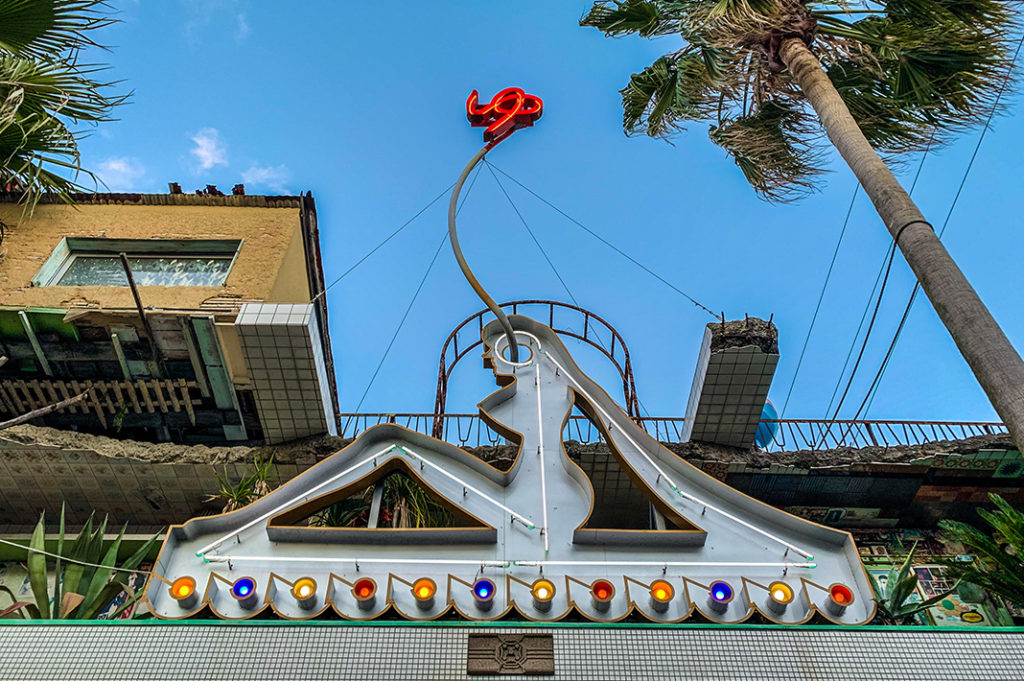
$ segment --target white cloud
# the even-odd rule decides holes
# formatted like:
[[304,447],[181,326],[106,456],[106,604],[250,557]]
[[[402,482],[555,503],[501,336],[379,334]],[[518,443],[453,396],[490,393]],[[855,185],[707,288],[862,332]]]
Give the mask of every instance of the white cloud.
[[181,0],[181,6],[185,15],[184,30],[191,43],[197,43],[200,39],[200,33],[211,29],[223,35],[225,28],[233,23],[235,27],[234,37],[238,42],[243,40],[250,34],[250,28],[245,14],[238,9],[245,4],[240,0]]
[[238,41],[244,40],[250,34],[250,28],[245,13],[241,13],[236,16],[237,26],[235,36]]
[[203,128],[191,138],[195,145],[191,152],[199,161],[198,171],[205,171],[217,165],[227,165],[227,149],[217,130],[213,128]]
[[138,159],[130,157],[112,157],[100,162],[96,167],[95,173],[100,180],[107,186],[107,190],[113,192],[125,192],[137,189],[138,183],[145,175],[145,169]]
[[247,185],[252,185],[258,187],[263,187],[280,194],[290,194],[286,184],[290,180],[290,175],[285,165],[263,166],[254,165],[242,173],[243,182]]

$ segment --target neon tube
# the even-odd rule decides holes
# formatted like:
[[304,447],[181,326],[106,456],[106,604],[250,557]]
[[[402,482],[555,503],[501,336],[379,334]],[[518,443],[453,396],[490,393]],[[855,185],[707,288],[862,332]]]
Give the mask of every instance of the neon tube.
[[283,510],[314,493],[340,478],[350,473],[366,463],[394,449],[395,445],[391,444],[385,449],[366,458],[354,465],[288,501],[228,534],[223,536],[196,552],[196,557],[204,557],[206,553],[218,547],[226,540],[236,536]]
[[473,492],[487,501],[500,508],[522,522],[530,529],[536,529],[536,525],[532,521],[502,504],[496,500],[431,462],[402,445],[398,448],[413,457],[454,481],[469,491]]
[[797,563],[791,562],[714,562],[686,561],[616,561],[512,561],[512,566],[533,567],[556,566],[627,566],[650,567],[756,567],[800,568],[811,569],[816,568],[816,563],[810,562]]
[[[619,432],[658,473],[671,487],[680,496],[703,506],[759,534],[783,545],[808,560],[813,560],[813,554],[802,549],[729,513],[690,494],[681,490],[672,480],[623,429],[619,427]],[[565,370],[549,352],[543,351],[549,360],[556,365],[600,413],[603,418],[611,425],[612,419],[602,408],[583,388],[570,373]]]
[[459,559],[384,558],[334,557],[260,556],[228,556],[218,555],[203,558],[207,563],[248,562],[289,563],[293,562],[326,563],[336,563],[349,562],[361,564],[397,564],[466,565],[503,568],[517,567],[564,566],[623,566],[646,567],[758,567],[812,569],[816,567],[816,563],[810,562],[726,562],[676,561],[528,561],[506,561]]
[[542,503],[542,531],[545,555],[549,552],[548,521],[548,509],[546,493],[546,478],[545,474],[546,464],[544,452],[543,420],[541,390],[541,377],[539,363],[534,363],[536,372],[535,387],[537,402],[538,434],[538,454],[540,462],[540,468]]
[[447,565],[468,565],[486,567],[506,568],[510,566],[510,561],[479,560],[461,559],[425,559],[417,558],[413,559],[389,558],[332,557],[260,556],[232,556],[217,555],[213,556],[205,556],[204,560],[209,563],[264,562],[272,563],[277,562],[288,563],[292,562],[331,563],[352,562],[358,564],[404,564],[417,565],[424,564]]

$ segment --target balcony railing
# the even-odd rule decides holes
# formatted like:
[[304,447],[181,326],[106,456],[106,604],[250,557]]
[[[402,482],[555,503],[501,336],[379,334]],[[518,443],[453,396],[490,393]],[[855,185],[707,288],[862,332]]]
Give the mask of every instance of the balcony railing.
[[[768,451],[825,450],[847,447],[855,448],[918,445],[936,441],[964,439],[975,436],[1007,434],[1004,424],[993,422],[959,422],[872,420],[832,420],[780,419],[762,421],[758,430],[759,446]],[[472,447],[507,444],[507,440],[484,423],[477,414],[441,414],[442,439],[462,447]],[[354,438],[370,427],[383,423],[394,423],[424,434],[431,434],[437,417],[432,413],[387,414],[383,413],[341,414],[342,436]],[[662,442],[677,443],[682,441],[684,417],[640,417],[636,420],[652,437]],[[567,421],[564,439],[586,443],[602,442],[601,433],[586,416],[575,414]]]

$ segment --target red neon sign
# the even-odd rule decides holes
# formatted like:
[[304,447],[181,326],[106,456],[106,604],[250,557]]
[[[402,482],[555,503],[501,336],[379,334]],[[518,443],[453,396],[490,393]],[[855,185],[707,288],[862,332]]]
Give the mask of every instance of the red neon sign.
[[543,101],[538,97],[526,94],[521,88],[509,87],[497,93],[487,105],[482,106],[478,104],[478,91],[474,89],[467,101],[467,118],[473,127],[485,127],[484,139],[488,147],[492,148],[519,129],[532,126],[541,116],[543,111]]

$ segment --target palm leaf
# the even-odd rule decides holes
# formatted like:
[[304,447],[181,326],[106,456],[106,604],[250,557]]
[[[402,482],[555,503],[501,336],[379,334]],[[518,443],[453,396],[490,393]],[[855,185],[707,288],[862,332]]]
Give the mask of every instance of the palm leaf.
[[99,47],[90,36],[90,32],[115,22],[105,14],[106,3],[102,0],[4,0],[0,5],[0,50],[31,57],[43,57],[56,53],[62,53],[86,47]]
[[643,37],[649,37],[677,30],[677,22],[664,22],[658,4],[647,0],[623,0],[621,1],[606,1],[596,2],[588,12],[580,20],[580,25],[598,28],[607,35],[614,36],[636,33]]
[[719,125],[712,127],[709,134],[713,142],[728,152],[753,188],[762,196],[771,200],[783,202],[800,198],[814,189],[813,178],[824,171],[818,152],[803,140],[813,125],[801,109],[783,100],[766,102],[751,115],[725,120]]

